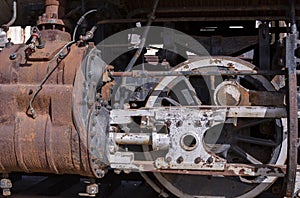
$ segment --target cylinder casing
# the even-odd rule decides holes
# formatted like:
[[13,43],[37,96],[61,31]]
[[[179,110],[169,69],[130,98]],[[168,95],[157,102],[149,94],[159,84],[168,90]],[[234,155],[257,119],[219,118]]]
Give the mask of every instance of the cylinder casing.
[[[49,62],[59,50],[64,45],[70,40],[70,36],[66,33],[58,30],[47,30],[41,31],[45,44],[45,48],[39,49],[26,60],[24,51],[25,45],[14,45],[9,48],[5,48],[0,54],[0,123],[0,149],[2,153],[0,156],[0,172],[42,172],[60,174],[78,174],[86,176],[93,176],[89,163],[84,132],[77,131],[73,123],[72,106],[73,84],[77,70],[80,66],[87,47],[80,48],[75,45],[72,46],[68,55],[63,59],[47,81],[33,102],[33,106],[37,114],[35,119],[26,113],[28,109],[31,96],[47,73],[47,69]],[[57,62],[54,60],[49,69],[55,67]],[[14,60],[10,60],[11,53],[17,56]]]

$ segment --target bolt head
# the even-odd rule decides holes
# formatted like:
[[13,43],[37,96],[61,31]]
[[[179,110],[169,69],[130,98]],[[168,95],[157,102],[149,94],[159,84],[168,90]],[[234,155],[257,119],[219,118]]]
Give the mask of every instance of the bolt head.
[[210,164],[213,162],[213,159],[214,158],[210,157],[207,159],[207,163]]
[[17,56],[15,53],[10,54],[10,58],[9,56],[10,60],[15,60]]
[[181,127],[183,125],[183,121],[179,120],[176,124],[176,127]]
[[195,164],[199,164],[201,162],[201,158],[200,157],[196,157],[198,158],[195,158],[194,162]]
[[169,156],[168,156],[165,161],[167,162],[171,162],[172,160],[173,159]]
[[179,164],[183,162],[183,157],[181,156],[177,158],[176,162]]
[[167,120],[165,123],[167,127],[170,127],[172,123],[171,120]]

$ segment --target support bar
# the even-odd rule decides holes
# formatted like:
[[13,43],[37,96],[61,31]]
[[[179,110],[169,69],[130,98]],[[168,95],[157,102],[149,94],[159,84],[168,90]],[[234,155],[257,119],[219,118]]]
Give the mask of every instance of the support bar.
[[291,33],[287,35],[286,40],[286,66],[288,70],[288,150],[287,169],[287,173],[286,180],[287,184],[286,189],[286,197],[293,197],[297,168],[298,143],[298,120],[297,116],[298,112],[297,84],[297,77],[296,70],[297,64],[295,55],[295,51],[297,47],[298,33],[295,21],[295,0],[290,0],[290,4],[291,8],[290,10],[291,20],[290,18],[291,24]]
[[[210,76],[223,75],[227,76],[238,75],[285,75],[287,71],[280,70],[276,71],[262,70],[255,71],[257,70],[241,70],[237,71],[225,70],[205,71],[205,70],[184,71],[151,71],[133,70],[135,71],[125,72],[110,72],[111,77],[124,77],[145,78],[153,77],[174,76]],[[300,75],[300,71],[296,71],[296,75]]]

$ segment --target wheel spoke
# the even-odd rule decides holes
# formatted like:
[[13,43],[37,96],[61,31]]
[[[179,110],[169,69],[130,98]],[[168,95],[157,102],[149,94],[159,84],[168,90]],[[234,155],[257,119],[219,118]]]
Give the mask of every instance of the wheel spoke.
[[238,124],[238,126],[233,128],[234,133],[235,132],[240,130],[244,128],[246,128],[257,125],[262,123],[269,122],[272,120],[270,119],[260,119],[258,120],[254,120],[245,122],[241,124]]
[[243,142],[259,145],[271,147],[276,147],[277,145],[274,141],[270,140],[263,139],[259,138],[250,137],[242,136],[238,136],[237,135],[236,140]]
[[239,155],[244,159],[252,163],[253,164],[262,164],[262,162],[261,162],[245,151],[239,147],[237,146],[232,146],[231,148],[235,153]]
[[181,104],[174,100],[174,99],[166,97],[163,97],[162,99],[167,101],[174,106],[181,106]]

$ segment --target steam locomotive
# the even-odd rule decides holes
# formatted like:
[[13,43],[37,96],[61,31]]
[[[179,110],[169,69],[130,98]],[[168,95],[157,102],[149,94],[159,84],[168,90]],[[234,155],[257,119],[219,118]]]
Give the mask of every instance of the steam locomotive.
[[[267,191],[275,197],[297,197],[299,188],[297,176],[298,152],[298,84],[297,78],[298,44],[299,5],[295,1],[271,0],[259,1],[255,0],[237,1],[192,1],[178,0],[128,1],[124,0],[86,1],[48,0],[42,1],[27,0],[15,2],[0,1],[4,10],[1,17],[0,40],[0,171],[3,177],[0,183],[4,195],[10,195],[11,183],[10,174],[19,173],[73,174],[100,180],[110,171],[127,173],[136,172],[162,197],[256,197]],[[9,29],[13,25],[31,25],[30,35],[23,44],[16,44],[8,38]],[[92,182],[87,187],[86,195],[91,196],[97,195],[98,185]],[[13,7],[13,17],[9,20],[6,7]]]

